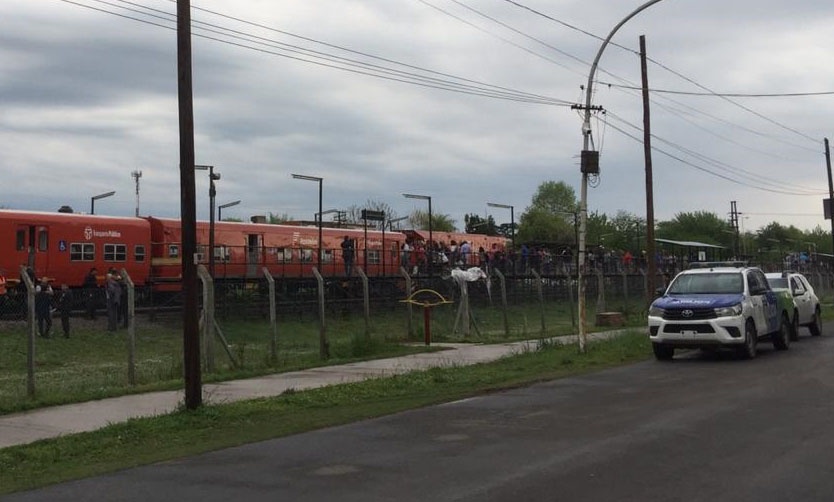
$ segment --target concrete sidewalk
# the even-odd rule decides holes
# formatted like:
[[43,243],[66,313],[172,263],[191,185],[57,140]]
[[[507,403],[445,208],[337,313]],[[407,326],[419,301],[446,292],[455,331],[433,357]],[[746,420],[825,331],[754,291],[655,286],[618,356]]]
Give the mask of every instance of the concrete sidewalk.
[[[288,390],[302,390],[389,376],[437,367],[451,367],[489,362],[536,348],[538,341],[523,341],[511,343],[486,345],[478,344],[433,344],[448,350],[345,364],[277,374],[242,380],[237,380],[203,385],[204,403],[217,404],[279,395]],[[110,424],[123,422],[129,419],[172,413],[184,400],[183,390],[176,390],[131,395],[40,409],[26,412],[0,416],[0,448],[30,443],[38,440],[100,429]],[[588,334],[589,341],[618,336],[626,330]],[[577,335],[551,339],[562,344],[577,343]]]

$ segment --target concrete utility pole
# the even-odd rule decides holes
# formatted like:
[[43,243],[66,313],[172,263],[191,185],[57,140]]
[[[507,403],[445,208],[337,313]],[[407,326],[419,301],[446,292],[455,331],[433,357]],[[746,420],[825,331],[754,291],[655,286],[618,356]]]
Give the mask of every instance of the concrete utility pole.
[[139,195],[139,187],[140,185],[139,180],[142,176],[142,171],[138,170],[133,170],[131,174],[135,181],[135,192],[136,200],[135,215],[138,219],[139,215],[140,200]]
[[183,314],[183,342],[185,393],[185,405],[187,409],[196,409],[202,405],[201,369],[200,362],[197,268],[194,258],[196,253],[196,207],[194,130],[191,57],[191,33],[190,0],[177,0],[177,21],[178,87],[180,150],[181,210],[182,251],[180,255],[182,262],[182,283],[184,303]]
[[586,99],[584,107],[576,107],[584,110],[584,118],[582,127],[583,139],[583,149],[581,153],[581,165],[582,179],[579,210],[580,214],[578,253],[579,264],[577,281],[578,285],[579,337],[580,352],[584,353],[587,341],[586,322],[585,287],[585,252],[587,221],[587,191],[589,175],[599,175],[598,151],[589,150],[591,143],[591,132],[590,119],[592,110],[599,110],[600,108],[591,106],[592,91],[594,76],[603,52],[615,34],[624,24],[638,13],[661,0],[651,0],[638,8],[617,24],[603,42],[592,64],[589,74],[586,90]]
[[646,233],[647,287],[647,306],[654,299],[657,270],[654,235],[653,181],[651,146],[650,107],[645,35],[639,37],[640,46],[644,124],[644,145],[646,192],[646,216],[647,226]]

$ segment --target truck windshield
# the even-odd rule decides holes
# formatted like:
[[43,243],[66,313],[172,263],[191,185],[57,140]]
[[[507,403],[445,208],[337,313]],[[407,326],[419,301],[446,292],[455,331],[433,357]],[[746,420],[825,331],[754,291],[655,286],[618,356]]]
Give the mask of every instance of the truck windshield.
[[725,272],[721,273],[711,273],[685,274],[679,275],[671,285],[668,291],[669,294],[718,294],[739,293],[743,293],[743,280],[741,272]]

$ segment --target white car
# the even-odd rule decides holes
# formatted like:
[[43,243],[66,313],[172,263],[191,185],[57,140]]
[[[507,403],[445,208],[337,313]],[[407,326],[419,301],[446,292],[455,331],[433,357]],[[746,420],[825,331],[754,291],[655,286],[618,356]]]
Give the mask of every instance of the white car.
[[800,326],[807,326],[812,336],[820,336],[822,331],[820,302],[812,287],[805,276],[799,273],[791,272],[784,272],[780,273],[769,273],[765,274],[768,282],[773,289],[785,289],[789,290],[794,301],[795,309],[792,319],[792,339],[795,340],[798,336],[798,330]]

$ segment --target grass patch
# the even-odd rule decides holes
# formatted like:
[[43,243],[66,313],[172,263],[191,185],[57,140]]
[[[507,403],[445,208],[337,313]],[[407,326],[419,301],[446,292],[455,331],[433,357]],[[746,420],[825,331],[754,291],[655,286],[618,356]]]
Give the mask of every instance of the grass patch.
[[651,356],[651,348],[645,335],[636,331],[610,340],[589,343],[585,353],[579,353],[576,345],[563,346],[555,343],[540,343],[537,347],[494,362],[470,366],[441,368],[355,383],[337,385],[299,392],[287,392],[277,397],[228,404],[205,406],[195,411],[181,411],[161,417],[136,419],[92,432],[73,435],[0,450],[0,494],[31,489],[46,485],[262,440],[285,436],[491,392],[584,373],[644,360]]
[[[92,321],[73,318],[71,338],[65,339],[55,332],[50,339],[37,338],[35,354],[35,397],[27,396],[27,347],[28,335],[25,322],[0,322],[0,414],[134,393],[182,388],[182,329],[177,318],[164,322],[151,322],[142,316],[137,318],[136,341],[136,386],[131,386],[128,381],[126,329],[112,334],[104,330],[104,320]],[[368,330],[363,316],[328,314],[327,335],[330,359],[320,359],[318,319],[314,315],[300,314],[280,320],[278,327],[277,358],[271,355],[272,332],[269,323],[261,318],[227,318],[218,320],[237,365],[232,364],[219,339],[215,339],[213,345],[215,368],[213,372],[203,371],[203,381],[212,382],[249,377],[377,358],[394,357],[433,349],[420,344],[406,344],[424,340],[422,309],[413,308],[412,331],[409,335],[407,309],[403,306],[396,310],[374,313]],[[432,309],[432,341],[437,342],[464,342],[497,343],[541,337],[551,337],[574,333],[575,312],[568,302],[549,302],[542,308],[537,305],[510,305],[506,313],[498,306],[473,302],[472,309],[473,322],[468,336],[457,318],[457,304]],[[645,315],[636,314],[626,317],[631,325],[645,323]],[[542,333],[541,322],[543,313],[546,329]],[[61,331],[57,321],[52,331]]]

